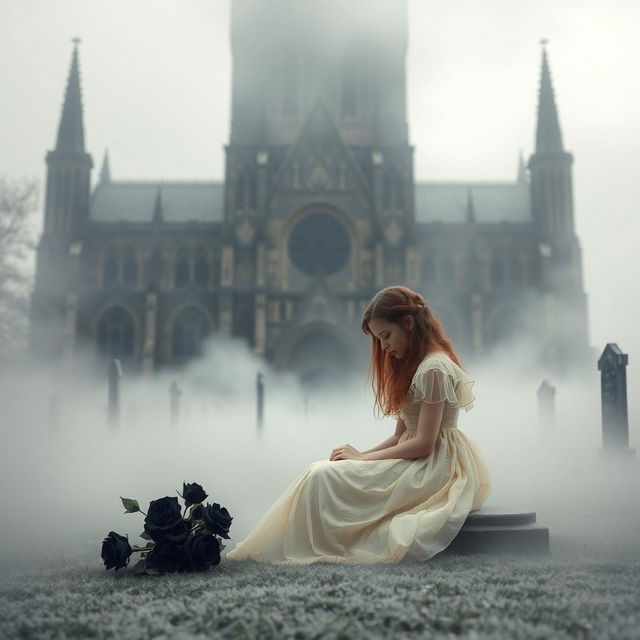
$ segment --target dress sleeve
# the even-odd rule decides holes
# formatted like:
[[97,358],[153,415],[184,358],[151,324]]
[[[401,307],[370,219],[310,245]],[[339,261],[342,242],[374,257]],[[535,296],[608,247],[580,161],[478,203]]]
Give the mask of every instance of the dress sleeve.
[[425,369],[419,367],[411,382],[410,389],[415,401],[436,403],[445,400],[455,408],[462,408],[467,412],[472,408],[475,398],[471,390],[474,383],[468,376],[464,375],[457,377],[437,367],[432,367]]

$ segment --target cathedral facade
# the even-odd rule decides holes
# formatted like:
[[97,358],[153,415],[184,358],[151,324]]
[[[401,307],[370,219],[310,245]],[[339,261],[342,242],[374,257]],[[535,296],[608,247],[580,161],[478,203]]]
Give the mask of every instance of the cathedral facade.
[[413,149],[408,136],[406,97],[407,9],[405,2],[379,0],[374,18],[362,21],[363,0],[335,3],[341,24],[330,21],[327,2],[235,0],[231,5],[232,90],[230,127],[223,182],[149,182],[112,180],[108,155],[92,189],[93,160],[85,148],[78,51],[74,48],[55,149],[48,153],[44,228],[38,249],[35,287],[32,299],[31,347],[49,359],[71,360],[76,349],[86,345],[101,359],[119,358],[126,369],[147,373],[197,357],[206,338],[215,334],[238,338],[278,368],[296,371],[306,379],[333,375],[366,361],[368,343],[360,328],[361,312],[377,289],[402,283],[425,294],[465,362],[479,359],[522,335],[539,345],[539,361],[555,370],[584,364],[589,357],[586,297],[583,290],[580,246],[574,228],[571,154],[564,149],[546,51],[542,55],[535,151],[526,165],[521,157],[514,182],[430,182],[413,180]]

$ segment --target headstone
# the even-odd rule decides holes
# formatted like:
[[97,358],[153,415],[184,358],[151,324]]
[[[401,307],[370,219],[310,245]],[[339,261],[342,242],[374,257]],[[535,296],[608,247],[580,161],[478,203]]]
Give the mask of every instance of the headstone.
[[264,409],[264,389],[263,376],[262,372],[258,372],[257,377],[256,383],[257,389],[257,423],[258,429],[263,429]]
[[537,392],[538,406],[538,424],[540,431],[554,431],[556,422],[555,409],[555,395],[556,391],[555,387],[548,382],[545,378],[541,384]]
[[171,422],[173,425],[177,425],[179,421],[180,407],[180,399],[182,392],[178,385],[176,381],[174,380],[171,385],[169,390],[170,394],[170,408]]
[[602,434],[603,438],[603,453],[620,453],[633,456],[635,452],[629,448],[629,438],[626,379],[626,367],[628,363],[628,355],[622,352],[616,343],[607,343],[597,365],[601,375]]
[[119,359],[114,359],[109,363],[108,376],[108,420],[111,425],[118,425],[120,418],[120,381],[122,377],[122,371]]

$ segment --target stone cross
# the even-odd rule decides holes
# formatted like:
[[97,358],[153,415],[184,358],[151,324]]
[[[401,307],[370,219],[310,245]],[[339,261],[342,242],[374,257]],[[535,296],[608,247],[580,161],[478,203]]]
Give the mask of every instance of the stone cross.
[[555,395],[556,391],[555,387],[548,382],[545,378],[541,384],[537,392],[538,404],[538,425],[540,430],[555,430]]
[[629,441],[627,403],[626,374],[626,367],[628,363],[628,355],[622,352],[616,343],[607,343],[597,365],[601,373],[601,394],[602,418],[603,451],[630,451],[628,447]]
[[108,420],[111,425],[118,425],[120,418],[120,381],[122,377],[122,371],[119,359],[114,359],[109,363],[108,376]]

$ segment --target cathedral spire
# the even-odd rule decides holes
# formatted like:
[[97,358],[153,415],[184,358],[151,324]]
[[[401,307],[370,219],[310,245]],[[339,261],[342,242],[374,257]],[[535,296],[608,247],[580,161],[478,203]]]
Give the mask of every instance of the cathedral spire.
[[111,177],[109,156],[108,149],[105,149],[105,153],[104,153],[102,165],[100,173],[100,184],[107,184],[111,182]]
[[79,38],[73,38],[74,46],[62,112],[58,130],[55,151],[69,153],[85,153],[84,140],[83,111],[82,107],[78,51]]
[[559,153],[563,152],[562,138],[551,78],[546,48],[547,40],[541,40],[542,48],[542,56],[537,123],[535,153]]

